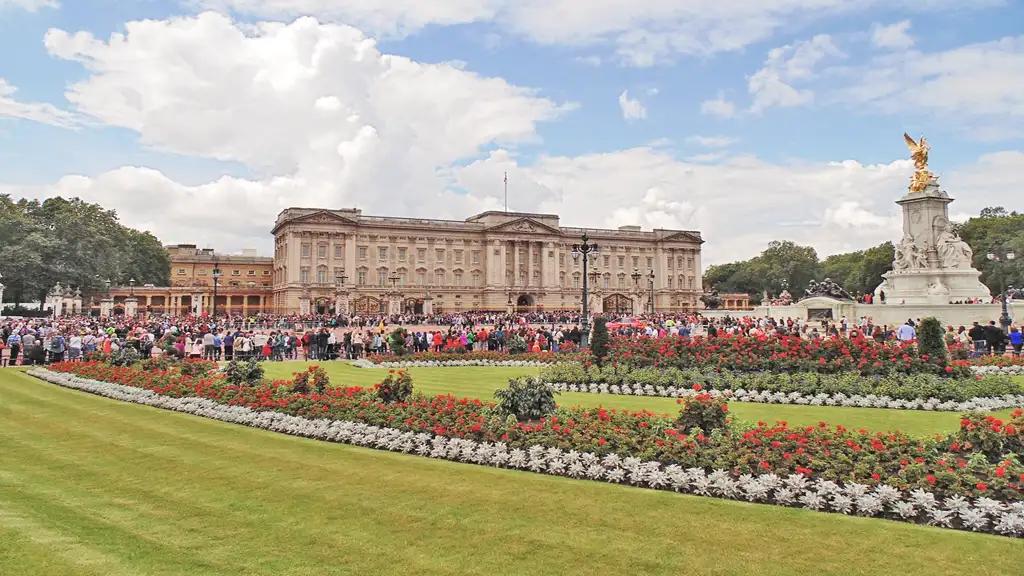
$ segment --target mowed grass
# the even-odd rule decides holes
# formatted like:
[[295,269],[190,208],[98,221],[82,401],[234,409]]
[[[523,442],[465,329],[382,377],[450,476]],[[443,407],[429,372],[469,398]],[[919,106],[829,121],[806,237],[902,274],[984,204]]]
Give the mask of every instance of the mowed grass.
[[[947,434],[959,429],[960,413],[858,408],[802,406],[732,402],[729,407],[733,416],[744,420],[774,422],[782,419],[793,425],[814,425],[822,421],[832,424],[841,424],[852,429],[862,428],[873,431],[901,430],[918,435]],[[450,394],[460,397],[491,399],[496,389],[505,387],[509,378],[524,375],[536,375],[540,370],[536,368],[493,367],[424,367],[408,369],[414,380],[415,389],[427,394]],[[317,365],[327,369],[333,386],[371,386],[387,376],[387,370],[355,368],[346,362],[285,362],[264,364],[267,378],[290,379],[293,372],[303,370],[310,365]],[[679,409],[675,399],[655,397],[640,397],[608,394],[564,393],[556,397],[559,405],[593,407],[600,406],[632,411],[649,410],[656,413],[677,413]],[[995,413],[1001,417],[1008,417],[1012,409]]]
[[0,371],[0,573],[5,576],[166,574],[545,575],[641,574],[648,575],[917,575],[1008,574],[1024,560],[1024,542],[1003,537],[951,531],[901,523],[718,500],[455,463],[298,438],[110,400],[56,387],[14,371]]

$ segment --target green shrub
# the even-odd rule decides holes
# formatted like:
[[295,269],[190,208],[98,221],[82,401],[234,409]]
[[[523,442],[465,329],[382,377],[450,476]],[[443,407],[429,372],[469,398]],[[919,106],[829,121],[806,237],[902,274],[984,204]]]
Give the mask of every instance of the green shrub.
[[603,363],[611,348],[610,338],[606,319],[602,317],[596,317],[594,321],[591,339],[589,345],[592,354],[599,365]]
[[528,345],[525,339],[521,336],[517,334],[513,334],[508,338],[506,346],[507,350],[510,354],[524,354],[528,352]]
[[[726,428],[728,421],[728,409],[726,400],[720,397],[716,398],[707,393],[702,393],[681,400],[682,407],[676,421],[676,428],[685,433],[695,430],[699,430],[708,436],[715,430]],[[695,385],[695,389],[699,389],[699,385]]]
[[388,375],[377,387],[377,394],[381,401],[389,403],[407,402],[413,393],[413,381],[411,375],[406,370],[391,370]]
[[141,356],[138,350],[133,347],[121,346],[116,352],[112,352],[109,357],[108,362],[110,365],[115,366],[126,367],[134,365],[141,360]]
[[394,355],[402,356],[408,353],[406,346],[407,331],[403,327],[399,327],[394,329],[389,336],[389,345],[391,350]]
[[549,416],[554,413],[557,407],[554,397],[556,393],[541,380],[535,377],[510,378],[508,388],[496,390],[494,395],[498,402],[496,408],[503,415],[513,415],[519,421],[537,420]]
[[922,320],[917,333],[917,343],[919,356],[926,358],[940,366],[945,366],[948,362],[949,357],[944,338],[943,328],[937,318],[933,317],[928,317]]
[[319,394],[325,393],[329,385],[329,377],[327,373],[323,368],[316,366],[310,366],[306,371],[302,372],[293,373],[292,389],[295,393],[302,394],[308,394],[314,390]]
[[217,369],[217,363],[212,361],[197,359],[188,359],[179,363],[181,374],[193,377],[202,377]]
[[254,386],[259,384],[264,378],[264,370],[261,364],[254,358],[247,361],[232,360],[224,370],[226,380],[230,383],[239,386]]

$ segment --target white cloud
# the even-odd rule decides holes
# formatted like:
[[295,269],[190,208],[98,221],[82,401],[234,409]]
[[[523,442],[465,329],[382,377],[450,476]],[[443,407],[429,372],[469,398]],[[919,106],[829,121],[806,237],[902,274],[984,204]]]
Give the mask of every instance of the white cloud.
[[[704,234],[706,264],[754,256],[772,239],[789,239],[816,247],[822,255],[860,248],[899,238],[897,198],[905,191],[913,166],[908,159],[870,166],[852,160],[829,163],[788,162],[777,164],[720,151],[680,161],[668,150],[651,146],[571,157],[543,155],[528,163],[521,160],[515,145],[536,140],[536,124],[556,117],[566,108],[498,78],[485,78],[449,64],[427,65],[385,54],[356,30],[303,19],[290,24],[258,24],[241,29],[221,16],[209,14],[194,18],[130,23],[108,43],[86,34],[48,33],[45,44],[52,55],[81,62],[89,74],[67,91],[78,111],[106,124],[133,130],[149,145],[189,155],[240,162],[256,172],[254,179],[226,177],[189,187],[151,169],[129,166],[95,175],[70,175],[48,186],[3,186],[5,192],[27,196],[72,195],[116,209],[127,224],[149,229],[168,242],[202,242],[226,251],[253,246],[270,253],[269,231],[278,212],[288,206],[358,207],[373,215],[457,218],[502,206],[502,177],[508,172],[510,209],[561,214],[563,226],[606,226],[630,224],[692,228]],[[983,157],[977,163],[953,169],[935,165],[955,202],[955,212],[975,212],[986,205],[1003,204],[1024,170],[1024,154],[1012,151]],[[802,69],[792,53],[780,69]]]
[[700,109],[702,114],[716,116],[724,118],[730,118],[736,115],[735,105],[730,101],[726,100],[723,94],[719,94],[719,96],[715,99],[702,102]]
[[60,8],[60,3],[56,0],[0,0],[0,10],[7,8],[18,8],[33,12],[43,8]]
[[575,58],[574,60],[579,63],[587,66],[594,67],[598,67],[602,65],[602,60],[599,56],[593,55],[588,56],[580,56]]
[[727,147],[738,141],[738,139],[724,136],[692,136],[687,138],[687,142],[705,147],[714,148],[718,148]]
[[[766,40],[782,27],[800,25],[819,19],[866,11],[880,6],[897,9],[906,6],[928,11],[965,7],[961,0],[773,0],[718,2],[703,0],[593,0],[587,3],[576,0],[439,0],[428,2],[413,0],[188,0],[201,6],[271,17],[316,16],[356,26],[374,35],[403,35],[413,33],[429,24],[446,25],[493,21],[504,29],[538,43],[581,46],[612,44],[619,59],[628,65],[647,66],[670,60],[678,54],[706,55],[726,51],[739,51],[752,44]],[[1001,0],[976,0],[968,8],[980,9]]]
[[872,30],[872,42],[876,47],[899,50],[911,48],[914,44],[914,40],[909,36],[908,31],[911,25],[910,20],[904,20],[887,26],[875,23]]
[[865,107],[886,113],[928,115],[933,121],[961,127],[980,134],[987,132],[997,137],[1012,137],[1024,134],[1024,35],[995,41],[964,46],[944,51],[927,53],[914,50],[881,56],[862,66],[837,69],[835,75],[846,82],[833,96],[833,100],[861,109]]
[[638,99],[630,99],[628,95],[628,90],[624,90],[619,96],[618,101],[622,112],[623,118],[627,120],[642,119],[646,118],[647,114],[647,110]]
[[792,84],[813,79],[815,66],[828,56],[842,57],[843,53],[834,44],[830,35],[820,34],[810,39],[771,50],[763,68],[748,78],[748,90],[754,96],[750,111],[758,114],[768,107],[793,107],[808,104],[814,99],[814,93],[808,89],[797,89]]
[[17,88],[8,83],[4,78],[0,78],[0,119],[7,118],[22,119],[65,128],[74,128],[79,123],[73,114],[58,108],[49,103],[23,102],[14,98]]

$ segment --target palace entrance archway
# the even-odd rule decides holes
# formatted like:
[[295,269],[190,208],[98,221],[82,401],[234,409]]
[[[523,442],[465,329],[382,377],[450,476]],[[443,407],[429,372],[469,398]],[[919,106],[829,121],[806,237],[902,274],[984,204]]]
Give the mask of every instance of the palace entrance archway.
[[379,314],[386,313],[385,303],[379,299],[371,296],[365,296],[357,299],[354,303],[354,312],[357,314]]

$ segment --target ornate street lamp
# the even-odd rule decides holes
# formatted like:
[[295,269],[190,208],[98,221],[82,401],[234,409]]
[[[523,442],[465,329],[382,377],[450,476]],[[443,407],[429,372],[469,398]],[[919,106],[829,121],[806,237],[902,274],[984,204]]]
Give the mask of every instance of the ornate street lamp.
[[219,279],[222,273],[219,267],[219,262],[214,261],[214,267],[212,272],[213,282],[213,296],[212,311],[211,315],[214,321],[216,321],[217,304],[217,300]]
[[1009,328],[1012,323],[1008,309],[1008,300],[1005,279],[1006,274],[1005,267],[1011,264],[1016,256],[1012,248],[993,247],[986,255],[989,260],[997,264],[999,272],[1002,304],[1002,313],[999,322],[1004,332],[1008,332]]
[[654,285],[655,275],[653,270],[651,270],[648,276],[648,295],[650,307],[650,313],[653,314],[655,313],[654,297]]
[[590,260],[596,261],[599,251],[599,246],[595,243],[589,243],[588,235],[585,232],[581,237],[582,243],[578,244],[573,244],[571,249],[573,259],[578,261],[581,255],[583,258],[583,283],[582,294],[581,347],[587,347],[589,338],[589,327],[588,278],[588,264]]
[[341,305],[342,299],[345,289],[345,283],[348,278],[343,268],[335,278],[336,298],[335,315],[342,315]]
[[133,277],[129,279],[130,291],[130,297],[134,297],[134,287],[136,283],[136,281]]
[[109,298],[111,290],[112,281],[109,278],[104,281],[106,293],[107,297]]

